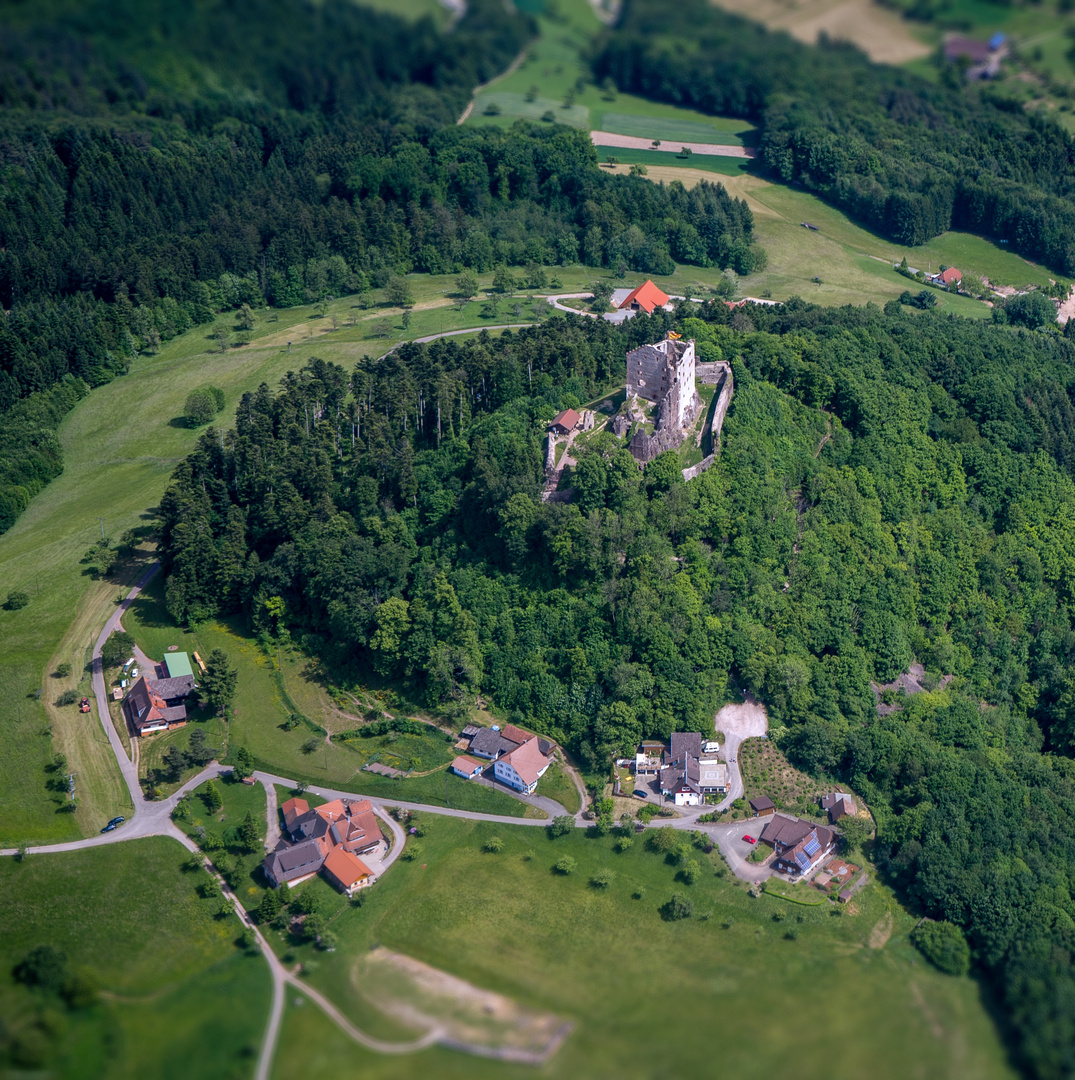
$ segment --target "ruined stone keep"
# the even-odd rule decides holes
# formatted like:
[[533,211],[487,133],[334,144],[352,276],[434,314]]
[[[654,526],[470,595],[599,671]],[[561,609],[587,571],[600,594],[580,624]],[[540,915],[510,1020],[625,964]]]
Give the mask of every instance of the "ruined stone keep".
[[641,346],[627,353],[626,391],[628,401],[636,396],[657,405],[655,432],[652,436],[637,430],[630,441],[630,451],[640,461],[647,462],[664,450],[676,448],[682,443],[685,431],[693,422],[702,403],[695,389],[695,341],[668,338],[658,343]]

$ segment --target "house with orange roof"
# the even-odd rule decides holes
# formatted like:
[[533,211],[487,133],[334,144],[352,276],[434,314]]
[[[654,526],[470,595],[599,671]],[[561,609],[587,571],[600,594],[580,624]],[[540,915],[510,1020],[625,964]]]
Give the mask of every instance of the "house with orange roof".
[[340,846],[330,852],[323,864],[323,870],[328,881],[351,897],[357,889],[370,885],[376,880],[371,869],[355,855]]
[[297,819],[308,813],[310,808],[308,802],[303,798],[293,797],[282,804],[280,808],[284,821],[285,826],[290,833]]
[[662,307],[669,302],[669,296],[657,287],[651,280],[647,281],[630,292],[624,300],[618,305],[620,310],[642,311],[649,315],[658,308]]
[[519,747],[494,762],[494,775],[505,784],[525,794],[532,794],[536,788],[539,778],[548,770],[552,758],[542,751],[539,738],[532,736]]

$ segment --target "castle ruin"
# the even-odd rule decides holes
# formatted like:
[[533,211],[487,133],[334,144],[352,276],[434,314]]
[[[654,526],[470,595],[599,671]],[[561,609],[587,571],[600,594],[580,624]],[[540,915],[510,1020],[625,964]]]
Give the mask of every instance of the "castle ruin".
[[646,463],[666,450],[678,448],[698,414],[702,401],[695,388],[695,344],[693,340],[685,341],[671,335],[659,343],[641,346],[627,353],[626,393],[628,402],[636,397],[655,404],[657,408],[653,435],[637,427],[629,443],[630,452],[639,462]]

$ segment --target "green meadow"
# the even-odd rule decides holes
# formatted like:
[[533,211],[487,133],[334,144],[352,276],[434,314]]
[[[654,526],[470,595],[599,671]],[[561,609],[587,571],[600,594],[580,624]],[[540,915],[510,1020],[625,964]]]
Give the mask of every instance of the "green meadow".
[[[969,1076],[985,1079],[1013,1076],[974,982],[943,975],[927,966],[907,942],[913,922],[883,886],[870,885],[850,907],[796,905],[765,894],[756,899],[724,872],[718,858],[696,851],[702,870],[693,886],[676,880],[678,870],[637,838],[625,852],[615,851],[616,837],[589,838],[581,830],[552,842],[543,831],[425,817],[421,858],[397,863],[356,909],[320,883],[318,895],[339,944],[334,953],[315,955],[307,945],[279,943],[296,962],[315,961],[309,980],[364,1030],[389,1040],[413,1037],[418,1031],[377,1010],[378,986],[358,977],[360,959],[374,943],[403,953],[526,1006],[570,1021],[575,1027],[556,1056],[539,1068],[499,1063],[439,1049],[401,1057],[374,1055],[351,1043],[310,1004],[291,994],[274,1075],[318,1078],[354,1072],[374,1078],[575,1076],[644,1078],[690,1073],[710,1075],[718,1058],[721,1073],[750,1080],[784,1074],[793,1059],[795,1076],[867,1075],[878,1078]],[[675,891],[690,897],[693,916],[669,923],[660,912]],[[574,873],[557,875],[551,868],[565,854],[576,860]],[[613,874],[607,887],[592,886],[591,878],[605,869]],[[493,836],[503,841],[498,854],[485,849]]]
[[[5,1020],[3,1037],[16,1043],[25,1075],[54,1075],[78,1080],[102,1077],[137,1078],[151,1074],[177,1080],[192,1075],[191,1062],[196,1059],[198,1080],[250,1075],[269,1007],[270,981],[264,960],[241,953],[235,943],[242,930],[236,917],[219,917],[220,900],[201,899],[196,887],[207,875],[180,869],[189,854],[171,839],[151,838],[80,852],[0,860],[0,1014]],[[55,995],[29,990],[14,981],[11,970],[31,949],[47,944],[65,954],[69,973],[81,975],[95,990],[96,1002],[69,1010]]]

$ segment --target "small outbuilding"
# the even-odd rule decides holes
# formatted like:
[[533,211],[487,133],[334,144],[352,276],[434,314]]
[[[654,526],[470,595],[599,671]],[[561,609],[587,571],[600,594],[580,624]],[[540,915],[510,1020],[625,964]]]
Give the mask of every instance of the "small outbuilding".
[[561,412],[552,420],[549,430],[555,434],[566,435],[575,430],[579,425],[581,421],[581,415],[575,410],[570,408]]
[[472,758],[465,755],[460,755],[455,758],[451,765],[451,771],[456,774],[466,779],[473,779],[481,775],[484,767],[483,764]]
[[775,812],[775,805],[769,797],[762,795],[750,800],[750,805],[755,817],[771,817]]

